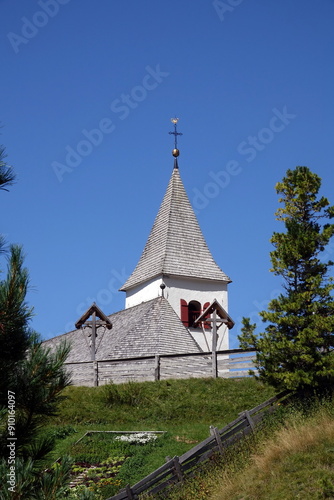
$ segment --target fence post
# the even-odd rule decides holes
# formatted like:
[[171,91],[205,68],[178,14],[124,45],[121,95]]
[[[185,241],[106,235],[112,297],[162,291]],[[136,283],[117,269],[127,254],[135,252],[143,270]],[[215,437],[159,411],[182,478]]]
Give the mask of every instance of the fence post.
[[176,474],[179,481],[179,482],[183,482],[183,475],[178,455],[173,458],[173,463]]
[[250,415],[248,410],[243,412],[242,412],[238,415],[242,416],[246,417],[245,418],[248,422],[253,432],[255,429],[255,425]]
[[155,381],[159,381],[160,379],[160,371],[161,359],[159,355],[155,355],[155,371],[154,369],[155,377]]
[[126,487],[127,498],[130,500],[134,500],[135,497],[134,496],[131,488],[129,484]]
[[210,426],[210,434],[215,437],[218,447],[220,454],[223,455],[224,453],[224,449],[222,443],[221,437],[219,433],[218,428],[213,426]]
[[92,363],[93,363],[93,384],[94,386],[98,386],[98,362],[94,360]]

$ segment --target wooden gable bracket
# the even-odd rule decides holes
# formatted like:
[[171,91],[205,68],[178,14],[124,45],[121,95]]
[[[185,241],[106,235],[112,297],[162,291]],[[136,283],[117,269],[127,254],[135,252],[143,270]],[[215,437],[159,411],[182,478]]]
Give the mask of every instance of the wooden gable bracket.
[[[195,321],[193,325],[195,327],[202,321],[208,322],[212,322],[212,375],[215,379],[218,375],[217,356],[217,340],[218,336],[217,331],[222,324],[226,324],[229,329],[233,328],[234,322],[225,310],[219,303],[215,298],[214,300],[202,313]],[[207,318],[208,314],[212,314],[212,318]]]
[[98,325],[102,325],[106,326],[109,330],[112,329],[112,324],[110,320],[94,302],[90,307],[79,319],[75,324],[75,327],[78,329],[82,327],[85,323],[88,326],[92,326],[93,321],[87,321],[87,319],[95,313],[95,319],[96,317],[100,318],[100,322],[95,320],[95,324]]
[[[112,329],[112,324],[110,320],[101,310],[94,302],[90,308],[83,314],[75,324],[75,327],[78,329],[84,326],[91,327],[91,360],[95,363],[96,355],[96,328],[100,326],[105,326],[108,330]],[[94,385],[97,385],[97,376],[94,376]],[[86,320],[92,315],[92,321],[88,321]],[[100,320],[96,320],[97,317]]]
[[[201,313],[201,314],[194,322],[193,327],[197,326],[202,321],[214,323],[215,321],[217,330],[222,324],[226,324],[229,329],[232,329],[235,324],[231,317],[229,315],[216,299]],[[215,311],[216,313],[215,318],[208,318],[207,316],[213,313]]]

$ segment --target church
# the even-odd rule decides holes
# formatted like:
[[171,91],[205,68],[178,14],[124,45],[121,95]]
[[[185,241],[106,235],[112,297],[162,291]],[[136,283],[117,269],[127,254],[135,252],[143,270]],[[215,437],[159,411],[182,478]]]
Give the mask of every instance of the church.
[[[159,210],[143,251],[137,265],[120,290],[125,292],[125,309],[107,317],[94,303],[76,324],[76,330],[55,337],[44,342],[44,346],[52,348],[65,340],[71,344],[71,350],[67,362],[71,368],[73,374],[78,373],[88,361],[101,362],[168,355],[193,354],[212,351],[213,331],[215,331],[215,349],[219,351],[229,349],[229,330],[234,324],[228,313],[228,285],[231,281],[216,263],[207,245],[181,179],[178,162],[177,135],[183,135],[176,131],[178,118],[171,121],[174,125],[174,147],[173,152],[174,162],[171,176]],[[212,317],[218,318],[220,329],[213,328]],[[93,315],[93,321],[86,320]],[[127,370],[131,372],[129,363]]]

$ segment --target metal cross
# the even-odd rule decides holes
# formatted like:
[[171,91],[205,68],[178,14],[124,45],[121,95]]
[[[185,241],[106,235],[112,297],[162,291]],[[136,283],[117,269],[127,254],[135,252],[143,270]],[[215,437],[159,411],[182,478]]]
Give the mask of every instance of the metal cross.
[[170,135],[174,135],[175,139],[175,149],[177,149],[177,136],[180,135],[180,136],[184,134],[177,132],[177,124],[179,120],[179,118],[174,117],[176,118],[171,118],[171,121],[174,125],[174,130],[173,132],[169,132]]

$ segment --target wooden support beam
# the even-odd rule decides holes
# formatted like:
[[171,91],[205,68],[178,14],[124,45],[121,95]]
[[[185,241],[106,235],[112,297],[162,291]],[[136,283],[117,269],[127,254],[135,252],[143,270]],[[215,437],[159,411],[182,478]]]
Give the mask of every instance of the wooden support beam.
[[98,382],[98,362],[94,360],[93,363],[93,383],[95,387],[99,385]]
[[173,463],[176,474],[179,481],[179,482],[183,482],[183,475],[178,455],[173,458]]
[[216,318],[216,320],[212,318],[208,318],[202,321],[205,322],[211,322],[213,323],[214,321],[226,324],[230,323],[228,321],[228,320],[223,319],[219,318]]
[[217,443],[220,454],[223,455],[224,453],[224,449],[219,431],[217,427],[211,426],[210,427],[210,434],[215,437]]
[[216,310],[213,310],[212,317],[213,317],[212,332],[212,376],[213,378],[217,378],[218,374],[217,363],[217,325],[216,321],[217,319],[217,315]]
[[155,377],[155,381],[159,381],[160,379],[160,357],[161,356],[157,355],[155,357],[155,366],[154,371]]
[[95,310],[92,314],[92,328],[91,343],[92,341],[91,348],[91,357],[92,361],[95,361],[96,347],[95,348],[96,342],[96,313]]
[[[95,323],[97,326],[106,326],[106,325],[105,321],[101,320],[96,320]],[[92,327],[93,323],[93,321],[87,321],[82,325],[85,326]]]
[[242,412],[238,415],[242,416],[246,417],[245,418],[248,422],[253,432],[255,429],[255,425],[252,419],[248,410],[243,412]]
[[134,500],[135,498],[133,494],[132,490],[129,484],[128,484],[125,489],[126,489],[127,497],[130,500]]

